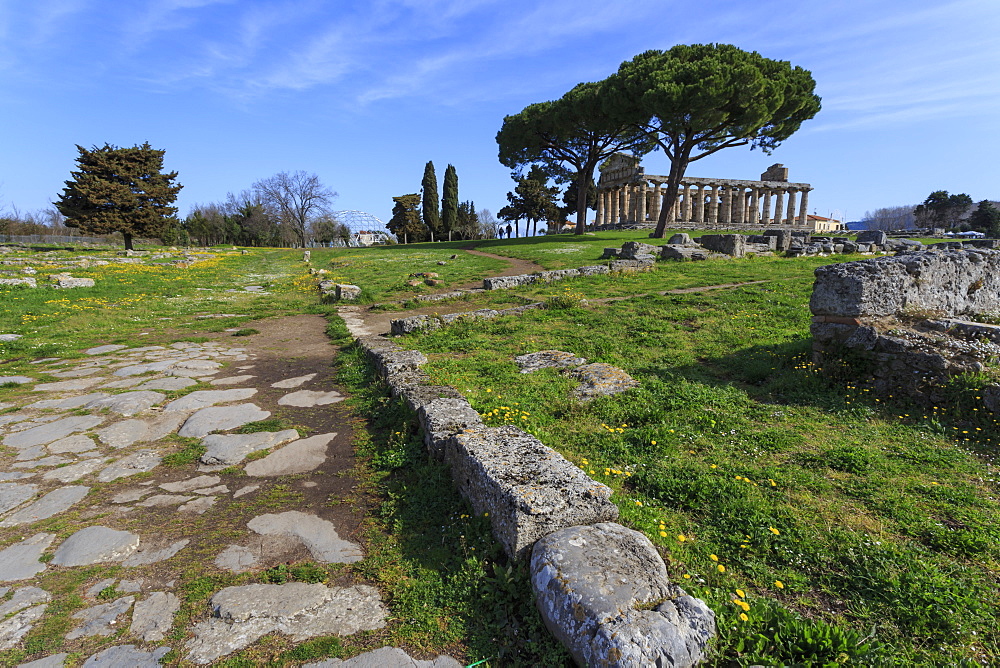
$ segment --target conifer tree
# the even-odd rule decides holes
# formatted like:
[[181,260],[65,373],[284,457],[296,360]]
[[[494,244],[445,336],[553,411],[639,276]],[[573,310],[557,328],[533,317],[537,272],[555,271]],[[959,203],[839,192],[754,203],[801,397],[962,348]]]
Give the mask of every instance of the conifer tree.
[[162,173],[164,150],[154,150],[147,142],[140,146],[121,148],[108,144],[88,150],[78,145],[78,169],[71,172],[72,179],[68,181],[55,206],[66,218],[65,225],[93,234],[108,234],[119,231],[123,236],[126,249],[131,249],[134,236],[158,236],[171,228],[177,208],[171,206],[182,186],[173,182],[178,172]]
[[435,235],[439,235],[441,231],[441,223],[438,188],[435,169],[432,160],[426,163],[421,185],[422,189],[422,214],[423,224]]
[[458,224],[458,208],[459,204],[458,195],[458,181],[456,169],[453,165],[449,164],[446,169],[443,186],[442,207],[442,232],[446,233],[457,228]]
[[395,203],[390,221],[385,225],[397,238],[401,242],[413,243],[427,240],[429,230],[422,224],[420,212],[420,196],[417,192],[392,198]]

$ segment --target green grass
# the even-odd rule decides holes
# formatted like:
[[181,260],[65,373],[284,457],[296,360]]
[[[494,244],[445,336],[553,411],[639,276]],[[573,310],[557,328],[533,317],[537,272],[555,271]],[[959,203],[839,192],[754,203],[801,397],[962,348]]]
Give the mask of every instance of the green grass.
[[[811,269],[824,261],[759,258],[727,262],[661,264],[656,272],[628,277],[572,280],[572,291],[594,298],[628,289],[643,291],[695,281],[769,280],[766,284],[702,293],[644,297],[609,303],[528,312],[519,317],[462,323],[402,338],[401,345],[425,351],[432,381],[460,388],[490,424],[516,423],[613,488],[625,524],[646,532],[663,553],[672,576],[715,608],[722,631],[716,649],[719,662],[807,661],[807,656],[759,640],[778,620],[805,643],[810,637],[835,655],[846,638],[873,637],[859,652],[914,666],[997,659],[1000,612],[995,593],[1000,541],[997,476],[993,461],[999,424],[994,417],[948,407],[923,412],[896,399],[877,402],[859,383],[831,384],[810,364],[809,311]],[[512,361],[516,355],[552,348],[619,366],[641,382],[641,388],[582,406],[569,396],[574,381],[550,370],[522,376]]]

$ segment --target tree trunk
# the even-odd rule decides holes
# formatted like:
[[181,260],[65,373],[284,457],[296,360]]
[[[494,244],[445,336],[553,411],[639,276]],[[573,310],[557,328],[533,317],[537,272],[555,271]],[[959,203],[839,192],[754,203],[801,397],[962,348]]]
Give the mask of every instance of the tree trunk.
[[670,210],[676,202],[679,189],[679,185],[687,166],[686,154],[683,159],[677,158],[671,161],[671,165],[670,172],[668,176],[667,187],[659,214],[657,225],[654,232],[650,237],[660,239],[664,237],[667,219]]
[[594,166],[587,162],[584,168],[578,171],[577,186],[577,216],[575,234],[580,235],[584,234],[586,226],[587,199],[589,188],[589,184],[592,178]]

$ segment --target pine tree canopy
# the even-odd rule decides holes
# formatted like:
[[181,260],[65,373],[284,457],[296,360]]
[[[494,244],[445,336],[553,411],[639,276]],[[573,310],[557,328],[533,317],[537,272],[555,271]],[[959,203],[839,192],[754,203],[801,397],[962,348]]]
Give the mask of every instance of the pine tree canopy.
[[108,144],[88,150],[78,145],[78,169],[71,172],[72,179],[68,181],[55,206],[66,218],[65,225],[93,234],[108,234],[118,231],[124,236],[126,248],[131,249],[133,236],[158,236],[169,228],[177,209],[171,206],[182,186],[173,182],[178,172],[163,173],[163,150],[152,149],[148,142],[140,146],[121,148]]

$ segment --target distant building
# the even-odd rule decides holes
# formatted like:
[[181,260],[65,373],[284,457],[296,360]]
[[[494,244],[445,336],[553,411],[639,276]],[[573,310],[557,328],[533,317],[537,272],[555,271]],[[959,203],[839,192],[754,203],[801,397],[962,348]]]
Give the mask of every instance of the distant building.
[[809,214],[807,217],[807,225],[813,233],[820,233],[840,231],[846,229],[842,221],[817,215]]

